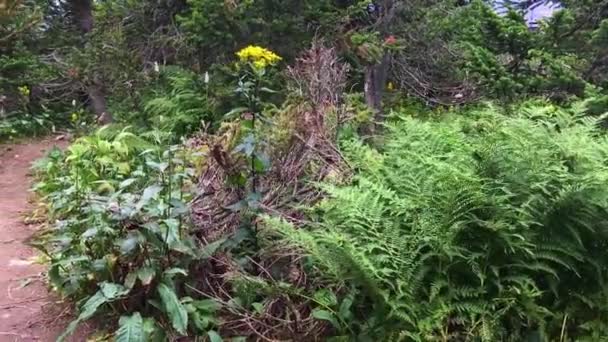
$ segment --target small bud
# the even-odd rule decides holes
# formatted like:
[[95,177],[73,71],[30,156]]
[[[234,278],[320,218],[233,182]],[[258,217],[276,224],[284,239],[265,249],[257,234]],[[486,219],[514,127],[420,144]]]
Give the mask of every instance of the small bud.
[[155,61],[154,64],[154,71],[157,73],[161,72],[160,71],[160,67],[158,63],[158,62]]
[[204,75],[204,83],[207,84],[209,83],[210,79],[208,71],[206,71]]
[[76,107],[76,101],[74,98],[71,103],[73,107]]

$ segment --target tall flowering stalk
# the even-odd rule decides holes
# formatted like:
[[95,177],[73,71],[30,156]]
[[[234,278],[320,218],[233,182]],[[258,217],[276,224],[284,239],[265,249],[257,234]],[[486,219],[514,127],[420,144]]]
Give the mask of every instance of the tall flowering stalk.
[[273,91],[263,86],[268,69],[275,65],[283,59],[273,52],[260,46],[247,46],[236,53],[239,61],[237,66],[241,74],[236,91],[246,100],[246,106],[243,112],[243,128],[249,131],[236,151],[245,153],[249,159],[250,163],[251,191],[251,196],[256,197],[258,193],[257,184],[257,174],[260,169],[261,159],[256,150],[257,140],[255,134],[256,121],[261,114],[262,104],[261,93],[272,93]]
[[257,234],[256,213],[259,209],[261,197],[258,187],[258,175],[268,169],[268,160],[261,147],[264,142],[259,140],[256,134],[256,127],[262,116],[264,102],[262,98],[264,93],[275,93],[264,85],[268,80],[268,71],[280,61],[281,57],[269,50],[258,46],[249,46],[235,53],[238,58],[236,65],[239,74],[239,79],[236,91],[244,101],[243,107],[233,109],[228,115],[240,114],[241,138],[233,153],[243,154],[247,163],[247,170],[235,177],[233,181],[235,185],[243,186],[247,189],[246,194],[239,202],[230,206],[232,210],[239,211],[245,208],[252,232],[254,243],[257,244]]

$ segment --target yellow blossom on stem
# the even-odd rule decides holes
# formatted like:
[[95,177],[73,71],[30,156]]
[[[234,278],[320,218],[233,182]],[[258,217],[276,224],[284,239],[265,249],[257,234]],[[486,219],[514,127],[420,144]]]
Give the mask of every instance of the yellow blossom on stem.
[[242,49],[236,53],[237,56],[241,62],[251,62],[256,69],[262,69],[270,65],[274,65],[283,59],[273,52],[269,50],[259,46],[250,45]]

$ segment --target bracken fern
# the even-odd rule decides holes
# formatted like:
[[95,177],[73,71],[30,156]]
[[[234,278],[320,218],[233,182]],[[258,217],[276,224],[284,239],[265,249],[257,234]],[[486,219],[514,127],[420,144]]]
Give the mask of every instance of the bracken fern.
[[316,207],[317,221],[299,229],[271,218],[266,231],[280,233],[286,243],[307,253],[318,270],[333,281],[337,288],[346,283],[359,288],[356,304],[359,319],[369,324],[359,334],[372,334],[386,340],[474,340],[489,341],[531,338],[583,338],[605,334],[594,327],[606,314],[606,272],[608,232],[606,209],[608,205],[608,142],[596,120],[582,117],[576,110],[567,111],[548,106],[524,105],[508,116],[490,105],[435,122],[397,116],[388,125],[382,150],[367,146],[357,140],[343,141],[343,150],[358,172],[349,186],[323,185],[329,196]]

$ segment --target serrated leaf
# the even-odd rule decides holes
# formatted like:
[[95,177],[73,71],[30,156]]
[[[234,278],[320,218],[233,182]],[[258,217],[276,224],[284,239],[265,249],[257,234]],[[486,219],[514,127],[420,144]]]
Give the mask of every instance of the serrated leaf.
[[143,320],[139,312],[135,312],[132,316],[122,316],[119,321],[119,327],[115,334],[115,342],[145,342],[147,341],[144,330]]
[[174,329],[181,334],[185,336],[188,324],[188,316],[187,312],[185,308],[179,300],[175,292],[171,288],[164,284],[160,284],[157,290],[160,296],[166,312],[171,322]]

